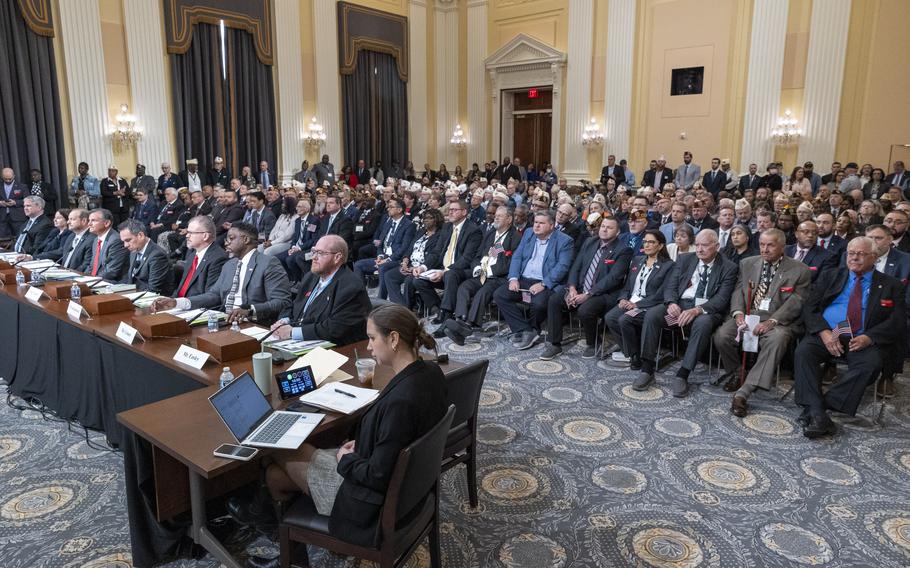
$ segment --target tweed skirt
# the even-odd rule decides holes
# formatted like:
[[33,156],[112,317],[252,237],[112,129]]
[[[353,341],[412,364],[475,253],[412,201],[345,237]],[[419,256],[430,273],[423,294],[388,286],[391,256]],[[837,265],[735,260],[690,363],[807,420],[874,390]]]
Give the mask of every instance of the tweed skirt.
[[314,451],[307,470],[307,483],[311,497],[319,514],[324,515],[330,515],[338,491],[345,479],[337,471],[337,464],[336,456],[338,448],[332,449],[318,449]]

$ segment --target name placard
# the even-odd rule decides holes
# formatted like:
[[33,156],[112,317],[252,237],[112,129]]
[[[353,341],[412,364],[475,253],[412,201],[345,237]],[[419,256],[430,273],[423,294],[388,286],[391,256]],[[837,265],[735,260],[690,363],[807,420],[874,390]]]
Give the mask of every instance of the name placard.
[[34,302],[38,302],[44,294],[43,290],[39,288],[29,286],[24,298]]
[[174,355],[173,360],[187,365],[196,369],[201,369],[209,358],[209,354],[185,345],[182,345]]
[[124,322],[120,322],[118,329],[116,333],[116,337],[127,344],[131,345],[134,341],[135,338],[138,333],[136,329],[129,325]]
[[68,303],[67,311],[67,315],[72,319],[76,320],[80,320],[83,315],[88,315],[81,304],[77,302],[70,300]]

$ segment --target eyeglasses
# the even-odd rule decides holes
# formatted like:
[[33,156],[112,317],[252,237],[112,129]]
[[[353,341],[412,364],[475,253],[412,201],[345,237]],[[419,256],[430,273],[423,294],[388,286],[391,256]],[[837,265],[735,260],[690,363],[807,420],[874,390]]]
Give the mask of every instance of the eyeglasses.
[[335,254],[339,254],[337,252],[320,250],[316,249],[311,249],[311,252],[314,257],[319,257],[331,255]]
[[846,254],[849,257],[864,257],[873,255],[874,254],[870,252],[860,251],[847,251]]
[[189,235],[204,234],[208,234],[208,231],[189,231],[188,229],[187,234]]
[[643,240],[642,243],[648,245],[652,245],[659,244],[659,241],[655,240]]

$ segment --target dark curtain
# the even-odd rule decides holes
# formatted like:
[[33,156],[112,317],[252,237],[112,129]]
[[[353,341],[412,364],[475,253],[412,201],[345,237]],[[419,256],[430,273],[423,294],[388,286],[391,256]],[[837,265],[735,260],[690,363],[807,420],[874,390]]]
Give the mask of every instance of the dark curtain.
[[57,204],[61,203],[67,181],[61,116],[53,44],[53,38],[39,35],[30,30],[23,19],[17,0],[0,0],[0,89],[0,167],[13,167],[20,182],[31,185],[29,169],[39,169],[57,193]]
[[271,66],[263,64],[257,57],[253,36],[242,30],[228,29],[226,39],[228,59],[228,122],[233,146],[230,153],[233,160],[230,164],[233,172],[239,173],[242,166],[249,165],[257,172],[259,160],[267,160],[273,172],[277,158],[274,89]]
[[226,110],[219,30],[217,26],[201,23],[194,26],[192,42],[186,53],[170,55],[172,74],[172,84],[178,164],[176,170],[183,170],[187,158],[198,158],[202,172],[212,164],[217,155],[228,161],[226,142],[228,138],[225,121]]
[[382,160],[383,165],[388,167],[394,159],[404,164],[408,160],[407,83],[399,78],[394,56],[362,49],[358,54],[354,73],[342,76],[342,90],[344,126],[344,141],[345,163],[355,165],[358,159],[364,159],[370,167],[376,160]]

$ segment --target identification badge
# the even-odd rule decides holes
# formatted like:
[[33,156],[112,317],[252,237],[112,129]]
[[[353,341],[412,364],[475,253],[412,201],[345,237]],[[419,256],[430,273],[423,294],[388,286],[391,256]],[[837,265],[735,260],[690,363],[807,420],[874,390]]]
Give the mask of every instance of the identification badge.
[[529,292],[522,292],[522,301],[526,303],[531,303],[531,293]]
[[316,231],[317,227],[317,225],[315,224],[308,224],[307,226],[307,230],[308,232],[312,232]]
[[361,232],[364,230],[364,226],[362,225],[356,225],[355,228],[355,232]]
[[766,298],[767,299],[764,299],[760,302],[759,309],[763,311],[769,311],[771,302],[770,299]]

